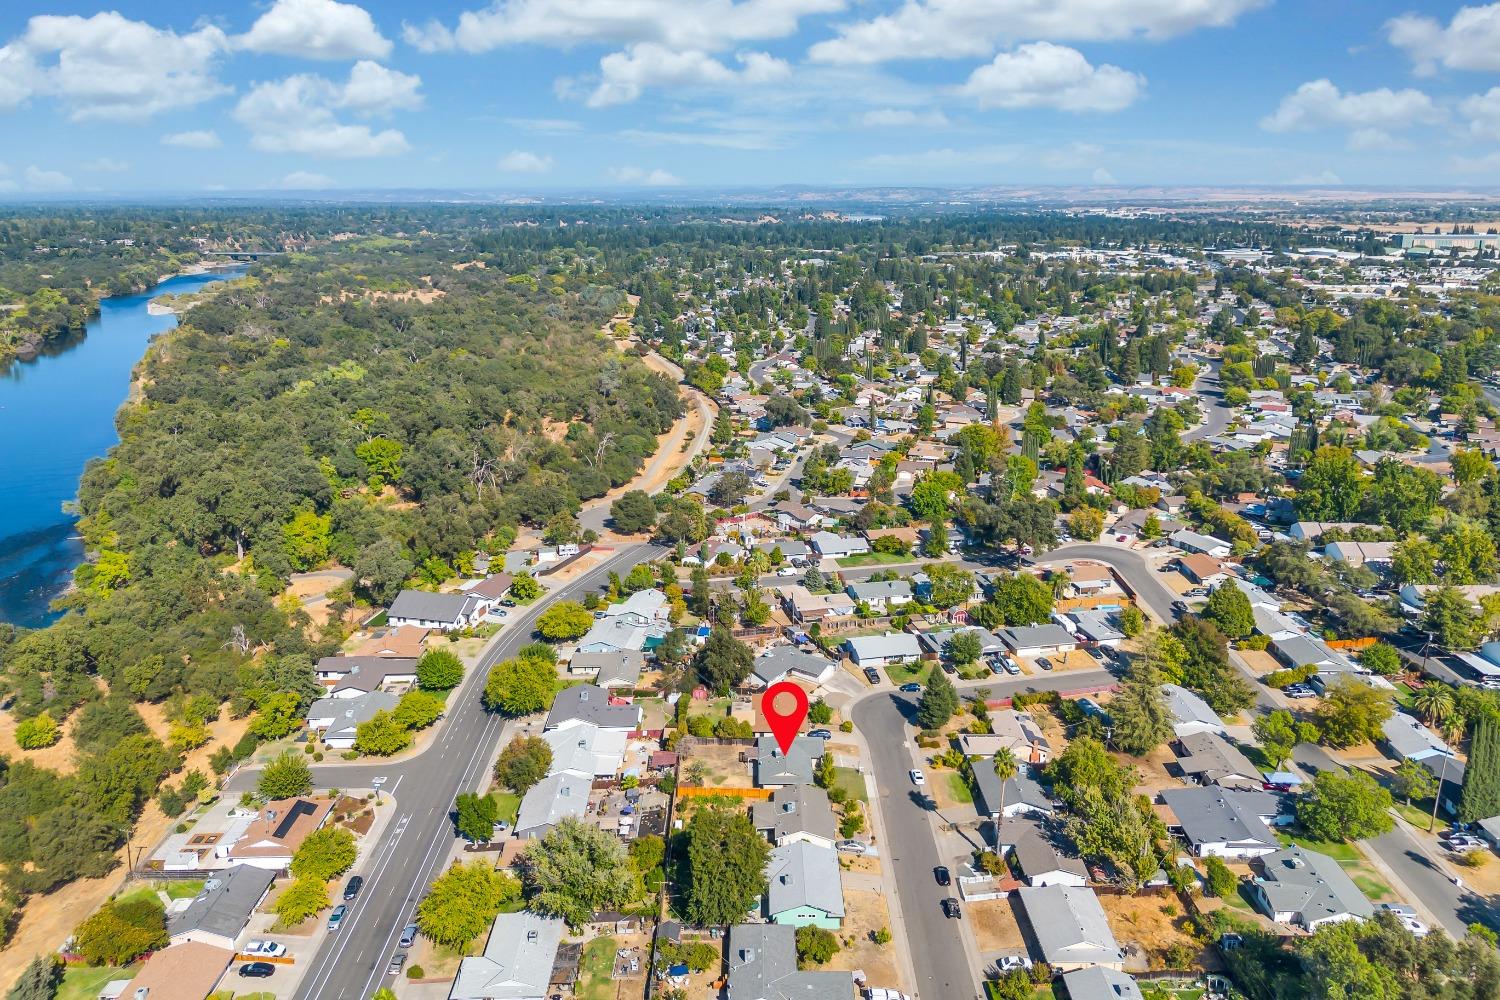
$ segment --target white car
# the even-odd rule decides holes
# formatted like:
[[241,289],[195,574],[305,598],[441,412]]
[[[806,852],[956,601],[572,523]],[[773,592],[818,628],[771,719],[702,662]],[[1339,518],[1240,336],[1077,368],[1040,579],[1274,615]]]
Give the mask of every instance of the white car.
[[998,958],[997,967],[1002,973],[1016,970],[1029,970],[1034,965],[1028,957],[1016,955],[1008,955]]
[[783,566],[777,570],[776,575],[779,577],[787,577],[796,576],[799,571],[796,567],[790,566]]
[[909,773],[910,779],[915,786],[921,786],[925,784],[925,776],[922,770],[918,769],[912,769]]
[[256,939],[251,941],[241,950],[241,954],[260,957],[284,957],[287,952],[286,946],[273,941]]

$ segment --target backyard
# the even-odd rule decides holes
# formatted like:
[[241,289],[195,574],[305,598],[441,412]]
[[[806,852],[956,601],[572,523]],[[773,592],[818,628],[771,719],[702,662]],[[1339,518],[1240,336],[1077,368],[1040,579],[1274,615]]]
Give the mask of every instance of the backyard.
[[124,968],[79,966],[69,966],[64,973],[63,981],[57,996],[57,1000],[96,1000],[105,985],[113,980],[133,978],[139,965]]
[[588,941],[583,948],[576,991],[577,1000],[613,1000],[616,991],[612,976],[617,943],[613,937],[601,937]]

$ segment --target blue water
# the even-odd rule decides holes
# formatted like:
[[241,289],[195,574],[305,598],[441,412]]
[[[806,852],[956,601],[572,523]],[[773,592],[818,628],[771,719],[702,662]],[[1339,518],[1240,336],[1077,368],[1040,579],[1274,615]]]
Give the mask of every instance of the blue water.
[[87,325],[85,333],[53,346],[48,353],[30,361],[14,361],[0,371],[0,590],[0,621],[31,627],[43,626],[56,617],[48,605],[65,590],[84,553],[71,516],[63,512],[63,504],[76,498],[79,479],[88,459],[104,455],[118,440],[113,417],[128,395],[132,372],[154,335],[176,326],[174,315],[150,315],[146,304],[158,294],[193,292],[212,282],[244,273],[237,270],[171,278],[145,294],[103,299],[99,316]]

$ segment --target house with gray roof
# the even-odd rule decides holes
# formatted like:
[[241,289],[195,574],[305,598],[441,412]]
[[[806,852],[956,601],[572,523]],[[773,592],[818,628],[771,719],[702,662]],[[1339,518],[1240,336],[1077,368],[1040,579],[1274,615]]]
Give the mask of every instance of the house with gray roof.
[[1012,846],[1012,853],[1023,877],[1029,886],[1060,886],[1085,887],[1088,881],[1088,870],[1082,859],[1062,852],[1046,837],[1038,826],[1033,824],[1020,832]]
[[785,644],[768,647],[753,662],[751,675],[746,679],[751,685],[767,687],[785,679],[802,680],[814,685],[820,685],[829,679],[837,670],[837,663],[802,646]]
[[911,603],[913,596],[911,583],[906,580],[895,580],[891,581],[866,581],[850,583],[844,590],[856,604],[863,603],[867,604],[871,610],[879,614],[883,614]]
[[853,637],[845,641],[844,645],[854,663],[860,667],[874,666],[879,667],[918,659],[922,652],[916,636],[906,632],[887,632],[881,635]]
[[1063,885],[1050,885],[1039,887],[1022,887],[1017,893],[1041,954],[1040,960],[1047,962],[1054,971],[1066,973],[1093,965],[1118,970],[1123,969],[1124,955],[1109,926],[1107,918],[1094,892],[1090,889]]
[[1173,732],[1179,738],[1193,733],[1212,732],[1224,735],[1226,731],[1224,723],[1201,696],[1176,684],[1162,684],[1162,690],[1168,707],[1173,717]]
[[587,723],[603,728],[628,732],[637,729],[641,718],[641,709],[633,704],[612,704],[608,690],[593,684],[583,684],[563,689],[557,694],[544,724],[544,730],[558,729],[581,723]]
[[633,689],[638,686],[645,662],[645,653],[637,650],[610,650],[595,652],[576,652],[569,661],[568,669],[570,673],[591,674],[595,685],[604,689],[617,688]]
[[1178,766],[1184,774],[1201,786],[1216,785],[1221,787],[1261,790],[1262,779],[1259,771],[1237,747],[1216,732],[1195,732],[1181,737],[1177,740]]
[[401,590],[387,613],[388,624],[398,627],[408,625],[444,631],[456,631],[476,625],[487,615],[493,603],[492,599],[477,594],[461,593],[442,594],[416,590]]
[[1017,773],[1002,783],[988,760],[975,760],[972,766],[975,805],[979,815],[988,817],[993,820],[1029,813],[1051,815],[1054,810],[1052,803],[1030,773],[1030,767],[1023,763],[1018,765]]
[[315,676],[328,690],[328,696],[335,698],[352,698],[378,690],[406,690],[417,683],[417,659],[413,657],[353,656],[332,656],[320,658],[314,668]]
[[777,786],[769,799],[754,803],[751,808],[751,818],[755,828],[765,834],[773,844],[781,845],[804,841],[820,846],[833,847],[837,837],[837,825],[826,791],[812,784]]
[[1068,613],[1066,617],[1079,637],[1096,645],[1114,648],[1119,646],[1125,638],[1123,633],[1116,625],[1114,615],[1103,611],[1090,609],[1080,609]]
[[810,539],[810,544],[822,558],[838,558],[869,553],[868,541],[859,535],[844,536],[826,530],[817,532]]
[[1216,558],[1227,558],[1231,553],[1231,543],[1213,536],[1208,536],[1189,530],[1184,529],[1172,533],[1169,537],[1171,544],[1184,551],[1212,556]]
[[768,734],[760,736],[756,745],[755,782],[758,787],[775,787],[791,785],[813,785],[816,764],[826,750],[826,741],[806,736],[796,737],[785,753],[781,751],[774,736]]
[[840,928],[845,912],[838,855],[833,847],[802,840],[778,845],[771,851],[767,867],[767,914],[772,923],[796,927],[811,926],[833,929]]
[[522,911],[497,915],[482,955],[463,958],[449,994],[450,1000],[542,1000],[552,992],[551,985],[565,926],[562,919]]
[[1295,845],[1260,858],[1263,875],[1252,880],[1250,893],[1258,908],[1274,920],[1312,931],[1323,925],[1351,919],[1364,919],[1373,915],[1373,907],[1339,863],[1326,855]]
[[1452,750],[1440,737],[1413,716],[1397,711],[1381,724],[1382,741],[1388,753],[1396,759],[1420,761],[1443,755],[1452,756]]
[[[1277,796],[1266,792],[1243,791],[1210,787],[1166,789],[1159,795],[1176,819],[1176,826],[1198,857],[1252,858],[1272,853],[1281,847],[1268,825],[1281,817],[1281,806]],[[1173,831],[1175,824],[1168,822],[1169,833]]]
[[1142,1000],[1142,993],[1134,978],[1123,972],[1101,966],[1094,966],[1068,972],[1060,978],[1066,989],[1069,1000]]
[[728,970],[724,1000],[855,1000],[854,980],[849,972],[819,971],[800,971],[797,962],[794,926],[774,924],[735,924],[729,929],[728,948]]
[[1077,639],[1059,624],[1048,624],[1003,628],[997,633],[1015,655],[1028,657],[1068,652],[1078,648]]
[[580,818],[585,816],[593,777],[581,775],[573,771],[554,771],[530,788],[520,802],[514,833],[523,839],[541,837],[567,817]]
[[307,724],[309,729],[320,734],[321,741],[330,749],[345,750],[353,748],[357,735],[357,726],[373,718],[379,711],[393,711],[401,700],[394,694],[378,690],[353,697],[332,697],[320,699],[312,703],[307,712]]
[[250,865],[238,865],[215,874],[205,882],[202,890],[184,910],[170,917],[167,928],[172,945],[193,941],[234,951],[237,940],[256,909],[266,896],[276,875],[274,871]]

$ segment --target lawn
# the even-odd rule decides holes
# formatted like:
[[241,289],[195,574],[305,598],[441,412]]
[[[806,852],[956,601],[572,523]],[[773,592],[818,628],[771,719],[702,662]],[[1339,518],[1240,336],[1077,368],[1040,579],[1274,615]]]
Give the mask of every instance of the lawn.
[[834,767],[834,786],[843,789],[848,800],[867,801],[866,786],[864,776],[854,768],[844,767]]
[[1188,986],[1176,987],[1158,984],[1146,983],[1141,986],[1143,1000],[1200,1000],[1206,992],[1205,988]]
[[891,682],[898,686],[912,681],[925,682],[935,664],[918,660],[909,663],[891,664],[884,668]]
[[1394,810],[1408,823],[1420,830],[1427,831],[1432,823],[1432,817],[1430,808],[1423,809],[1418,803],[1409,805],[1401,801],[1394,802]]
[[836,563],[841,567],[846,568],[902,564],[916,561],[918,557],[908,554],[899,554],[870,552],[837,558]]
[[[1050,984],[1036,986],[1033,996],[1033,1000],[1055,1000],[1056,994]],[[986,980],[984,984],[987,1000],[996,1000],[996,981]]]
[[185,881],[174,881],[162,883],[159,888],[172,900],[195,898],[201,892],[205,884],[203,880],[189,880]]
[[587,942],[583,948],[578,982],[575,994],[577,1000],[612,1000],[615,992],[612,975],[617,943],[613,937],[600,937]]
[[521,797],[511,792],[498,790],[491,793],[491,797],[496,801],[499,819],[513,824],[517,818]]
[[1365,857],[1354,844],[1321,842],[1305,836],[1282,832],[1280,835],[1284,842],[1298,844],[1309,850],[1324,854],[1336,860],[1364,894],[1373,901],[1378,902],[1394,895],[1390,888],[1369,865]]
[[105,967],[71,966],[64,973],[63,981],[57,996],[57,1000],[95,1000],[104,986],[113,980],[132,978],[138,965],[126,968]]
[[973,803],[972,793],[967,783],[959,772],[953,770],[945,775],[949,785],[950,792],[956,801],[962,803]]

